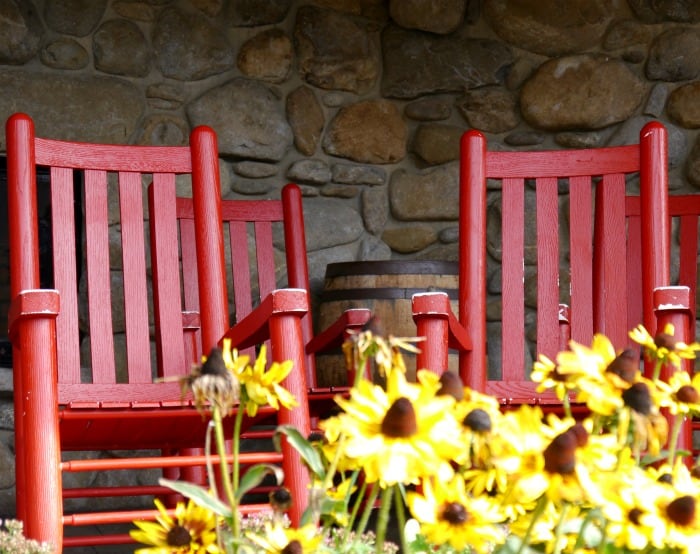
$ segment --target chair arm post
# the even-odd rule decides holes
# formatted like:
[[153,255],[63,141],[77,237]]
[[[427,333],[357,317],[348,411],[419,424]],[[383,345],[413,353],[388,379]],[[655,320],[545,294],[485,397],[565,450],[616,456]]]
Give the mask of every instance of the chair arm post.
[[[18,469],[22,475],[18,483],[24,494],[18,491],[17,498],[28,498],[29,502],[22,501],[20,513],[24,515],[25,533],[28,538],[52,544],[56,552],[61,552],[63,534],[60,453],[57,406],[58,402],[56,320],[59,310],[59,293],[54,290],[30,290],[21,292],[13,301],[10,313],[10,324],[15,356],[15,373],[18,385],[15,390],[15,400],[23,409],[17,412],[22,414],[21,421],[15,423],[20,432],[16,438],[17,446],[24,452],[32,452],[31,460],[25,455],[16,456],[18,460],[24,460],[24,466]],[[50,422],[52,429],[46,429],[46,422]]]
[[420,351],[417,355],[416,362],[416,369],[427,369],[440,375],[448,369],[449,317],[451,310],[449,296],[445,292],[416,293],[412,298],[412,304],[413,318],[417,328],[417,336],[426,339],[418,344]]
[[[686,286],[666,286],[654,288],[653,299],[657,321],[657,332],[661,332],[668,323],[672,324],[674,328],[674,340],[678,342],[691,343],[695,338],[690,336],[690,318],[692,314],[690,307],[690,289]],[[679,435],[677,445],[677,449],[692,451],[692,421],[686,420],[683,424]],[[667,366],[662,368],[660,377],[666,382],[673,372],[674,368]],[[680,371],[692,372],[692,360],[682,360]],[[673,423],[673,415],[667,414],[670,428]]]
[[[311,431],[310,426],[309,404],[306,380],[306,360],[301,321],[308,311],[308,297],[306,291],[299,289],[282,289],[271,293],[273,300],[272,312],[269,321],[269,326],[272,349],[272,362],[281,362],[288,360],[294,361],[294,378],[290,375],[282,384],[296,398],[298,405],[291,409],[280,408],[280,423],[294,426],[304,437],[308,437]],[[293,526],[298,526],[306,507],[310,481],[309,472],[298,452],[282,437],[283,468],[285,476],[285,484],[292,492],[293,504],[288,513]]]

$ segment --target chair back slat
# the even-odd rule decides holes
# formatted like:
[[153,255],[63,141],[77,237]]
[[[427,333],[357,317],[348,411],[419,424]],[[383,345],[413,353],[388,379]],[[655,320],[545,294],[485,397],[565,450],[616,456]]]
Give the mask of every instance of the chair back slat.
[[178,228],[176,224],[176,195],[174,174],[154,174],[152,183],[149,187],[149,217],[154,300],[154,312],[156,332],[156,342],[158,366],[157,370],[159,377],[170,377],[182,374],[192,361],[185,354],[182,321],[183,301],[181,297],[180,265],[178,243]]
[[50,171],[51,189],[50,195],[51,207],[53,262],[53,270],[54,288],[61,291],[60,302],[60,311],[56,320],[57,343],[62,345],[61,349],[57,350],[59,373],[58,377],[59,383],[80,383],[81,376],[78,299],[78,261],[76,252],[75,203],[73,170],[66,168],[52,167]]
[[119,195],[124,297],[129,300],[124,301],[124,318],[127,349],[126,353],[128,376],[128,383],[144,383],[151,382],[150,351],[146,258],[145,246],[146,242],[143,217],[143,199],[141,174],[132,172],[119,172]]
[[271,223],[266,221],[256,221],[254,224],[258,279],[260,298],[264,298],[273,290],[277,288],[276,277],[276,268]]
[[[591,206],[593,202],[593,194],[590,176],[579,176],[570,178],[568,219],[570,228],[577,229],[576,233],[569,233],[570,277],[569,296],[565,301],[570,307],[569,313],[570,325],[568,336],[576,340],[592,336],[593,332],[593,278],[591,267],[593,256],[593,224],[591,210],[581,209],[581,206]],[[566,347],[562,342],[566,335],[560,337],[560,350]]]
[[558,307],[560,302],[559,283],[559,237],[560,233],[559,220],[558,186],[556,178],[549,177],[536,180],[536,212],[534,216],[536,217],[537,269],[537,351],[551,357],[559,350]]
[[524,370],[523,353],[525,349],[525,336],[520,332],[525,322],[524,303],[524,265],[518,262],[524,259],[524,236],[521,231],[524,225],[525,215],[525,187],[522,179],[505,179],[502,188],[502,221],[512,222],[512,225],[502,225],[501,247],[502,251],[501,269],[502,273],[502,336],[512,337],[510,342],[502,341],[502,379],[522,378]]
[[87,304],[90,338],[90,346],[92,377],[93,383],[116,383],[116,377],[114,359],[114,344],[112,320],[112,296],[109,248],[107,172],[102,170],[86,170],[84,176],[85,181],[84,196],[85,226],[85,251],[87,290]]

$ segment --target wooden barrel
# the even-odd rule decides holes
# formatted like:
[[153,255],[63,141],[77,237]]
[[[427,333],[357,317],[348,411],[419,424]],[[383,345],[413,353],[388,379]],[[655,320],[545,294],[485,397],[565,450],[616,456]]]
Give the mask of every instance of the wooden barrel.
[[[318,329],[325,329],[347,308],[369,308],[378,319],[383,336],[416,337],[416,328],[412,316],[411,299],[414,294],[429,291],[441,291],[447,293],[452,301],[453,310],[457,311],[458,277],[458,266],[457,262],[406,260],[388,260],[332,263],[327,266],[324,288],[318,310]],[[317,372],[319,384],[323,386],[347,384],[346,369],[342,355],[317,356]],[[415,356],[404,354],[410,379],[415,377]],[[450,365],[456,366],[456,360],[450,359]]]

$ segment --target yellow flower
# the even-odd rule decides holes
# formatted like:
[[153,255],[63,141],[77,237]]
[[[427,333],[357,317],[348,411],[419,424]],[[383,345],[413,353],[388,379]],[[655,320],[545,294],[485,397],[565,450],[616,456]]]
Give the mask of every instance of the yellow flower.
[[156,498],[155,503],[160,513],[156,518],[156,522],[144,521],[137,521],[133,522],[139,529],[130,531],[131,536],[135,541],[151,546],[135,550],[136,554],[176,554],[185,553],[202,554],[206,553],[213,554],[221,552],[217,545],[217,520],[214,513],[196,504],[190,499],[186,504],[181,502],[176,505],[174,516],[170,516],[161,502]]
[[664,407],[668,407],[671,414],[695,415],[700,414],[700,373],[693,374],[692,379],[686,371],[680,370],[673,373],[669,379],[667,384],[663,382],[656,382],[657,387],[667,394],[661,401],[660,405]]
[[418,483],[423,476],[434,475],[449,479],[453,472],[449,460],[461,450],[460,429],[450,410],[455,400],[449,396],[435,396],[435,387],[407,382],[402,371],[391,371],[387,377],[386,391],[379,386],[363,379],[350,392],[350,398],[337,397],[336,401],[342,409],[342,413],[320,423],[329,442],[323,449],[329,459],[333,459],[336,447],[341,449],[340,469],[363,468],[368,483],[379,482],[382,487],[399,483]]
[[646,353],[656,359],[658,363],[662,364],[669,363],[678,368],[682,359],[696,359],[696,351],[700,351],[700,343],[695,342],[688,344],[681,341],[674,341],[675,330],[673,324],[667,324],[662,331],[658,332],[656,337],[652,338],[648,331],[641,324],[629,333],[630,338],[639,344],[645,349]]
[[494,545],[503,543],[505,536],[503,528],[497,525],[505,519],[495,505],[487,496],[472,497],[466,492],[464,480],[458,476],[447,483],[436,479],[427,479],[423,481],[421,493],[408,492],[407,501],[411,512],[421,525],[421,532],[432,544],[443,544],[448,543],[458,551],[470,547],[470,551],[478,553],[491,552]]
[[257,413],[259,406],[269,405],[275,409],[279,409],[280,405],[290,408],[298,405],[295,397],[280,384],[293,369],[293,362],[289,360],[279,363],[274,361],[267,370],[266,350],[265,345],[262,345],[258,356],[253,366],[245,365],[237,376],[245,390],[243,400],[247,414],[253,418]]
[[255,551],[261,554],[286,554],[291,553],[300,554],[311,553],[315,552],[323,537],[319,532],[319,528],[313,524],[306,525],[297,529],[293,528],[287,528],[283,525],[279,523],[273,525],[267,522],[263,533],[247,533],[247,538],[260,548]]

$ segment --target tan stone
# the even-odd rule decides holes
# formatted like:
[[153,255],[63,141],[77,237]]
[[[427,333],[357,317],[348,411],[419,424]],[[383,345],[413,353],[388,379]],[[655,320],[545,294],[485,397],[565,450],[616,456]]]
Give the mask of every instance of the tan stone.
[[279,83],[285,80],[290,74],[293,52],[293,47],[290,39],[281,29],[272,29],[262,32],[245,42],[242,46],[237,59],[237,65],[241,72],[247,76],[275,83]]

